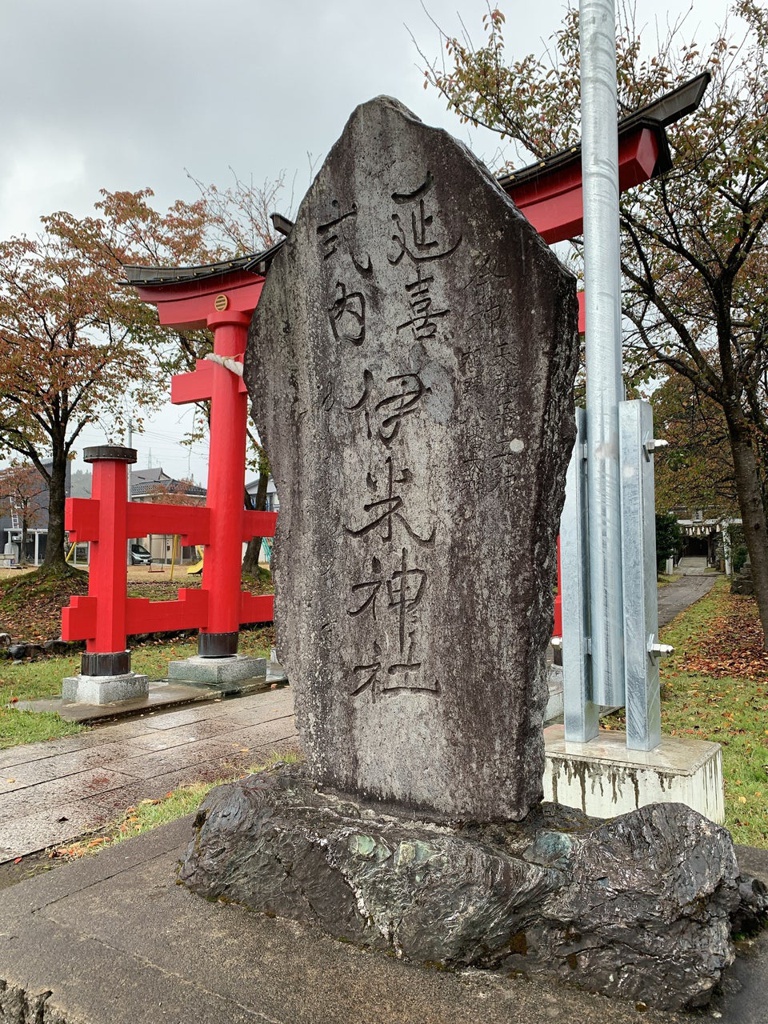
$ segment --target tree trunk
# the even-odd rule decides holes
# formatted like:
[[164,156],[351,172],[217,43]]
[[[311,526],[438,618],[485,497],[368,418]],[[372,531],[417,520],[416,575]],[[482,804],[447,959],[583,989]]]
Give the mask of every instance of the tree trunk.
[[53,462],[50,470],[49,489],[48,530],[45,558],[42,567],[43,571],[47,570],[62,569],[66,567],[64,544],[65,539],[64,518],[66,491],[66,473],[67,463],[66,456],[63,451],[59,452],[54,449]]
[[731,448],[733,457],[737,492],[743,525],[743,531],[752,569],[754,590],[764,634],[764,644],[768,649],[768,529],[759,466],[751,440],[748,425],[733,418],[726,412]]
[[26,555],[28,538],[28,522],[27,522],[26,514],[22,516],[21,525],[21,546],[19,560],[20,565],[26,566],[27,562],[27,553]]
[[[243,562],[243,572],[255,576],[258,572],[258,561],[263,537],[254,537],[248,543]],[[254,499],[246,493],[247,503],[253,511],[266,511],[267,503],[268,473],[261,471],[257,491]]]

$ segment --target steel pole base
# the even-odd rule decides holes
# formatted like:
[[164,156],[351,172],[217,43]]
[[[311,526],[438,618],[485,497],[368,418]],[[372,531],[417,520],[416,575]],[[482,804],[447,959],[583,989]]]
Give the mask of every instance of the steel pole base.
[[86,676],[117,676],[131,673],[131,650],[117,652],[101,653],[86,652],[81,655],[81,675]]

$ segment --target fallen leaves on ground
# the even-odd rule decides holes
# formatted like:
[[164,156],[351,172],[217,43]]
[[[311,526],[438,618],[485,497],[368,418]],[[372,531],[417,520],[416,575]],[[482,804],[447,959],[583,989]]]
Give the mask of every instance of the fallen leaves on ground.
[[723,596],[723,613],[712,619],[704,631],[698,636],[690,652],[684,654],[679,666],[683,671],[715,677],[733,677],[757,680],[768,679],[768,652],[764,647],[764,635],[758,614],[757,605],[753,598],[729,594]]
[[0,587],[0,628],[11,635],[14,642],[41,643],[61,636],[61,609],[70,602],[70,596],[88,594],[88,575],[82,572],[72,572],[65,575],[44,577],[37,573],[30,573],[4,581]]

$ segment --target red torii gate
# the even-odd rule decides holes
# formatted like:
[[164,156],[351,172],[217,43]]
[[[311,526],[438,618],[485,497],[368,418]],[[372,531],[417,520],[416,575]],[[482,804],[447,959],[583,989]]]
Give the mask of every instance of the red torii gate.
[[[130,653],[126,649],[128,634],[199,627],[198,650],[203,658],[231,657],[237,653],[240,624],[272,621],[274,597],[241,591],[242,544],[254,536],[274,537],[276,513],[245,511],[243,502],[247,409],[247,392],[237,367],[242,365],[250,320],[263,287],[265,264],[260,274],[249,272],[253,257],[209,268],[162,272],[173,279],[162,283],[159,296],[149,293],[158,306],[160,323],[183,328],[209,327],[214,335],[213,359],[198,360],[195,371],[172,377],[172,402],[182,404],[208,398],[211,402],[210,451],[207,499],[205,508],[127,502],[127,465],[136,460],[133,450],[106,446],[85,451],[86,460],[94,463],[93,498],[68,500],[65,521],[72,539],[92,542],[88,597],[74,597],[62,613],[62,637],[67,640],[86,639],[87,650],[81,661],[82,675],[111,676],[130,673]],[[159,602],[126,598],[126,539],[158,530],[182,534],[185,542],[201,544],[206,548],[201,591],[181,589],[177,601]]]
[[[199,360],[195,371],[172,379],[172,403],[212,399],[208,491],[205,510],[153,505],[139,512],[126,499],[119,468],[107,471],[103,460],[95,466],[105,476],[93,498],[67,506],[68,528],[95,546],[88,598],[74,598],[71,607],[63,610],[63,638],[87,640],[88,654],[83,656],[83,674],[109,674],[110,670],[126,671],[126,634],[151,628],[182,629],[193,619],[200,626],[199,653],[206,658],[236,655],[240,623],[271,620],[273,599],[240,592],[242,542],[253,536],[274,536],[275,514],[246,512],[243,508],[247,394],[235,364],[242,364],[250,320],[261,295],[268,267],[283,243],[279,243],[266,252],[207,266],[174,269],[125,267],[126,277],[144,301],[156,305],[161,325],[185,329],[208,327],[214,334],[213,359]],[[142,535],[151,514],[176,517],[174,532],[186,532],[206,545],[201,597],[192,597],[194,591],[180,591],[180,601],[153,604],[125,598],[125,564],[120,569],[117,538]],[[580,145],[499,179],[501,185],[549,245],[581,233],[583,202]],[[673,165],[664,128],[697,108],[710,78],[706,72],[619,122],[619,185],[622,192],[667,171]],[[555,636],[563,633],[559,598],[555,608]],[[108,507],[114,523],[109,534],[100,522]],[[99,549],[110,535],[115,552],[106,557]],[[115,461],[125,476],[125,455]],[[580,302],[579,328],[583,331],[583,308]],[[114,486],[114,499],[106,494]]]

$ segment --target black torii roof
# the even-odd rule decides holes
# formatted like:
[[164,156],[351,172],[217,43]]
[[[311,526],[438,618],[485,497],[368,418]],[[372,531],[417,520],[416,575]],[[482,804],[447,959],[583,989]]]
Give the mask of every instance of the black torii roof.
[[210,279],[227,276],[236,271],[264,275],[273,259],[284,243],[282,239],[267,250],[215,263],[189,267],[170,268],[166,267],[149,267],[130,265],[123,265],[127,284],[137,286],[165,285]]
[[[668,171],[673,165],[665,128],[698,108],[705,90],[711,79],[710,72],[704,72],[617,122],[619,139],[645,126],[653,131],[659,141],[659,155],[651,177],[656,177]],[[558,152],[533,164],[499,177],[499,184],[506,189],[534,179],[545,171],[549,172],[566,166],[580,159],[581,147],[580,143]]]

